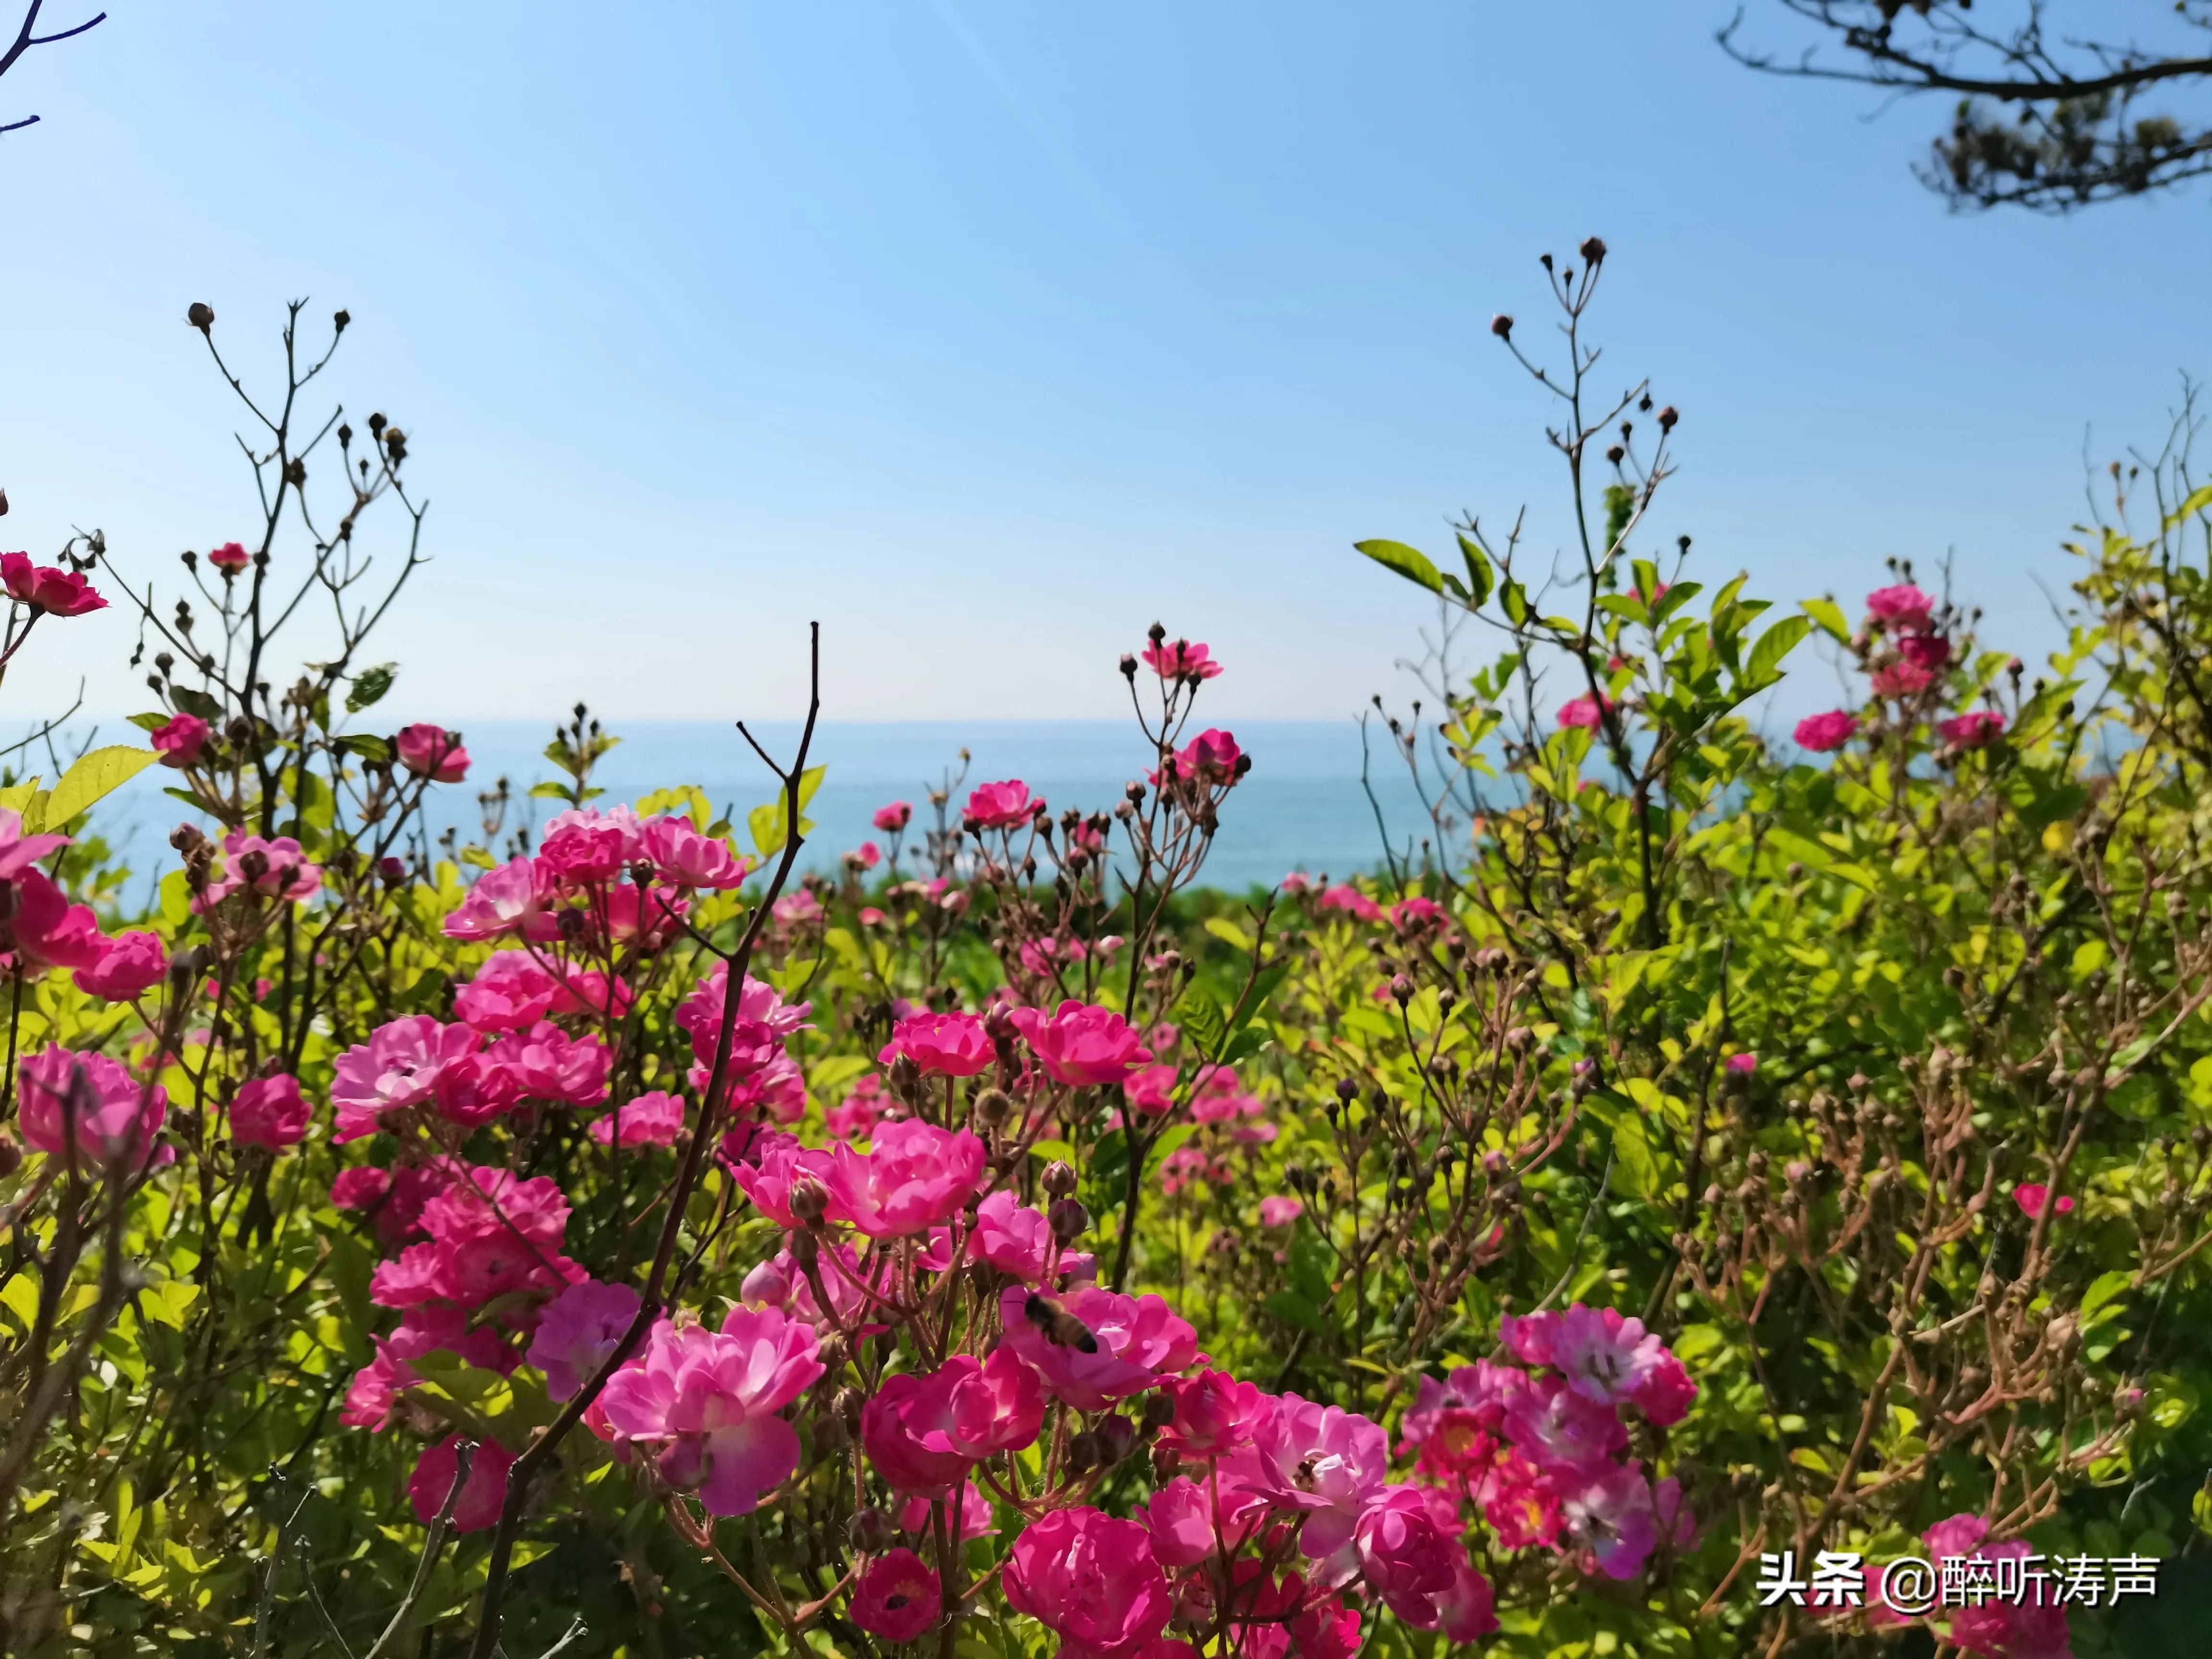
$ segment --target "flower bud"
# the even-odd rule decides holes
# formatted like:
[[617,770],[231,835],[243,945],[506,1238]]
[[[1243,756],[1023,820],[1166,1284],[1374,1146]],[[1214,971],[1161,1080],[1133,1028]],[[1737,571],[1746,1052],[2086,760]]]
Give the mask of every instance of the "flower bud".
[[1083,1431],[1073,1436],[1067,1443],[1066,1459],[1066,1472],[1072,1475],[1079,1475],[1101,1465],[1103,1461],[1103,1448],[1098,1436],[1091,1431]]
[[973,1109],[976,1119],[986,1125],[995,1126],[1006,1121],[1012,1110],[1012,1101],[1002,1090],[988,1088],[981,1091],[975,1098]]
[[1145,1395],[1141,1409],[1144,1426],[1150,1431],[1165,1428],[1174,1421],[1176,1413],[1175,1401],[1169,1395],[1157,1390]]
[[890,1547],[896,1537],[893,1523],[883,1510],[872,1505],[857,1510],[848,1523],[847,1536],[853,1547],[861,1553],[871,1554],[881,1553]]
[[335,331],[342,332],[349,324],[351,319],[348,311],[342,308],[334,313],[332,320]]
[[859,1389],[848,1385],[840,1389],[833,1399],[831,1410],[852,1429],[859,1426],[866,1404],[866,1398]]
[[1670,432],[1680,418],[1678,410],[1671,404],[1661,408],[1656,418],[1663,434]]
[[1413,980],[1406,975],[1401,974],[1392,976],[1389,988],[1393,998],[1401,1005],[1408,1003],[1415,994],[1416,988]]
[[1063,1245],[1070,1243],[1082,1236],[1091,1224],[1091,1218],[1085,1207],[1078,1200],[1070,1196],[1055,1200],[1048,1213],[1054,1237]]
[[1134,1447],[1137,1437],[1135,1425],[1125,1416],[1115,1414],[1103,1419],[1095,1431],[1098,1438],[1103,1462],[1109,1465],[1118,1463],[1128,1455]]
[[202,302],[193,302],[187,307],[187,324],[208,336],[216,318],[211,307]]
[[788,1277],[772,1258],[761,1262],[746,1275],[741,1285],[741,1297],[748,1305],[782,1308],[789,1296],[791,1288]]
[[1602,240],[1595,235],[1585,240],[1579,246],[1579,253],[1587,264],[1594,267],[1601,264],[1607,253],[1607,246]]
[[811,1228],[819,1224],[826,1212],[829,1199],[827,1189],[818,1179],[810,1175],[802,1175],[791,1181],[787,1197],[787,1206],[792,1215],[807,1227]]
[[1500,313],[1494,316],[1489,327],[1493,335],[1502,339],[1510,338],[1514,319],[1509,314]]
[[1058,1199],[1068,1198],[1073,1194],[1077,1184],[1077,1177],[1072,1167],[1063,1160],[1055,1159],[1048,1164],[1042,1178],[1042,1183],[1047,1193]]
[[1125,678],[1133,679],[1138,667],[1137,659],[1132,654],[1124,653],[1120,659],[1119,665],[1120,671]]

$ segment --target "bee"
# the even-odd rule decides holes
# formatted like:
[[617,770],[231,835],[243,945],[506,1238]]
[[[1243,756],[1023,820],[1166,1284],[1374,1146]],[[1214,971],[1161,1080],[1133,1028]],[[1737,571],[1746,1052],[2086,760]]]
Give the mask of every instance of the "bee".
[[1047,1341],[1059,1346],[1073,1348],[1088,1355],[1098,1352],[1098,1342],[1092,1331],[1054,1299],[1041,1293],[1032,1292],[1026,1297],[1023,1309],[1024,1317],[1041,1332]]

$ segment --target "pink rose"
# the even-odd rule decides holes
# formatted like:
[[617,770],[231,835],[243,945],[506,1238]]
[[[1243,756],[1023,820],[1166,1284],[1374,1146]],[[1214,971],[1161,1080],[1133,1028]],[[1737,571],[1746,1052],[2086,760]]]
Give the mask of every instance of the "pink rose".
[[1074,1087],[1109,1085],[1123,1082],[1135,1069],[1153,1059],[1151,1052],[1141,1045],[1139,1033],[1117,1012],[1066,999],[1049,1017],[1035,1009],[1016,1009],[1011,1017],[1048,1074],[1059,1082]]
[[231,574],[245,568],[250,563],[250,554],[240,542],[233,541],[221,544],[210,550],[206,556],[210,563],[227,574]]
[[1262,1199],[1260,1206],[1260,1218],[1263,1225],[1270,1228],[1291,1225],[1302,1215],[1304,1208],[1302,1200],[1293,1196],[1277,1194]]
[[622,1146],[672,1146],[682,1136],[687,1109],[682,1098],[659,1091],[647,1092],[619,1105],[590,1124],[587,1133],[600,1146],[612,1145],[618,1121]]
[[243,890],[276,900],[301,902],[319,890],[323,874],[320,868],[307,860],[299,842],[289,836],[269,839],[234,830],[222,839],[222,872],[193,902],[195,911],[206,911],[234,893]]
[[[465,1533],[489,1529],[496,1524],[503,1505],[507,1473],[515,1458],[495,1441],[487,1440],[477,1445],[466,1480],[450,1519],[455,1532]],[[459,1434],[454,1434],[424,1451],[410,1477],[408,1490],[416,1519],[426,1526],[439,1515],[459,1474]]]
[[1595,729],[1601,725],[1603,714],[1616,707],[1611,699],[1599,697],[1587,693],[1567,702],[1558,710],[1557,723],[1561,728]]
[[655,876],[673,886],[726,891],[741,885],[752,872],[752,860],[733,854],[727,840],[702,835],[688,818],[665,817],[647,821],[639,830],[638,853],[654,866]]
[[394,746],[398,760],[410,773],[441,782],[459,782],[464,779],[471,763],[466,750],[461,746],[459,735],[434,724],[420,723],[404,727],[394,738]]
[[982,1177],[987,1155],[982,1141],[968,1130],[946,1131],[910,1117],[879,1125],[866,1155],[842,1143],[830,1151],[830,1165],[823,1176],[836,1219],[851,1223],[872,1239],[909,1236],[947,1220],[973,1198]]
[[2002,714],[1986,710],[1975,710],[1938,722],[1936,727],[1937,735],[1945,742],[1964,748],[1982,748],[1994,741],[2003,731],[2006,722]]
[[211,732],[207,722],[189,714],[179,712],[149,732],[149,745],[162,756],[161,764],[175,769],[188,769],[199,762]]
[[1027,785],[1018,780],[981,785],[971,793],[966,809],[966,817],[978,829],[1005,829],[1015,827],[1028,820],[1042,804],[1042,800],[1033,800]]
[[1114,1519],[1091,1507],[1057,1510],[1024,1530],[1011,1551],[1002,1581],[1006,1601],[1016,1611],[1036,1619],[1061,1638],[1063,1653],[1091,1659],[1128,1655],[1162,1633],[1172,1609],[1170,1596],[1148,1531],[1136,1522]]
[[887,1066],[902,1053],[925,1073],[955,1078],[975,1077],[990,1066],[995,1059],[995,1048],[981,1017],[963,1013],[921,1013],[902,1020],[895,1026],[890,1041],[878,1054],[878,1062]]
[[1217,677],[1223,670],[1223,664],[1212,657],[1206,643],[1180,641],[1149,645],[1141,654],[1141,660],[1164,680],[1183,678],[1203,680]]
[[235,1143],[280,1149],[299,1144],[305,1137],[312,1115],[312,1105],[303,1097],[297,1079],[288,1073],[249,1080],[240,1089],[229,1112],[230,1135]]
[[167,970],[167,958],[159,935],[149,932],[134,931],[106,939],[97,963],[76,970],[72,978],[80,990],[110,1002],[131,1001],[161,981]]
[[856,1626],[893,1644],[913,1641],[937,1627],[943,1614],[942,1598],[938,1576],[912,1549],[901,1547],[872,1559],[862,1571],[851,1595],[850,1615]]
[[96,917],[88,906],[70,903],[60,889],[39,870],[25,869],[15,877],[15,913],[3,929],[15,952],[33,969],[95,969],[112,946],[100,932]]
[[[1001,1291],[1000,1313],[1004,1344],[1038,1373],[1048,1392],[1079,1411],[1106,1410],[1111,1402],[1152,1388],[1164,1375],[1181,1372],[1197,1358],[1196,1332],[1154,1293],[1133,1298],[1095,1288],[1080,1289],[1055,1300],[1018,1285]],[[1055,1307],[1080,1333],[1053,1315]]]
[[133,1159],[139,1169],[174,1156],[158,1141],[167,1115],[167,1097],[162,1086],[139,1083],[118,1062],[99,1054],[78,1054],[60,1047],[50,1047],[18,1062],[19,1127],[26,1146],[54,1158],[102,1165]]
[[911,820],[913,809],[910,804],[903,801],[895,801],[874,812],[872,821],[874,828],[887,834],[897,834],[904,830]]
[[1858,732],[1860,722],[1856,716],[1844,710],[1832,710],[1809,717],[1799,722],[1795,730],[1795,739],[1801,747],[1811,752],[1820,753],[1832,752],[1843,747]]
[[454,1012],[462,1022],[483,1034],[529,1028],[551,1011],[562,988],[559,981],[527,950],[507,950],[494,952],[477,970],[472,981],[454,989]]
[[1931,624],[1934,599],[1914,585],[1897,585],[1879,589],[1867,594],[1865,604],[1869,615],[1900,631],[1916,633],[1927,629]]
[[[2032,1218],[2040,1218],[2050,1199],[2050,1189],[2045,1183],[2020,1183],[2013,1188],[2012,1196],[2023,1212]],[[2075,1206],[2075,1200],[2070,1195],[2060,1195],[2056,1201],[2054,1213],[2060,1215],[2069,1214]]]
[[70,617],[106,607],[106,601],[88,586],[83,574],[52,567],[34,566],[27,553],[15,552],[0,555],[0,581],[12,599],[40,612]]
[[446,1026],[427,1014],[392,1020],[373,1033],[368,1042],[346,1050],[336,1061],[331,1096],[337,1118],[333,1144],[340,1144],[377,1132],[385,1113],[429,1102],[446,1073],[474,1053],[480,1038],[465,1026]]
[[861,1445],[878,1474],[896,1490],[932,1497],[945,1497],[966,1479],[973,1464],[1000,1451],[1022,1449],[1035,1442],[1042,1421],[1043,1402],[1036,1375],[1003,1346],[981,1364],[969,1355],[956,1354],[927,1376],[901,1372],[887,1378],[862,1412]]
[[544,1306],[527,1356],[528,1363],[544,1375],[548,1395],[556,1401],[568,1401],[581,1389],[619,1344],[635,1319],[641,1300],[637,1291],[629,1285],[582,1279],[567,1286]]

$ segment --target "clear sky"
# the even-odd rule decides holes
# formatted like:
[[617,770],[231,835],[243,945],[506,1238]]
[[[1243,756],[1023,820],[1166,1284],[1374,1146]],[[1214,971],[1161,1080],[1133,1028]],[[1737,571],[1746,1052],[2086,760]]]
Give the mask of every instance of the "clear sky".
[[[1384,687],[1425,617],[1418,594],[1349,551],[1368,535],[1438,547],[1459,508],[1503,521],[1524,501],[1540,547],[1565,530],[1542,402],[1486,334],[1493,310],[1542,317],[1537,252],[1607,239],[1604,381],[1645,374],[1686,414],[1660,533],[1692,532],[1704,570],[1782,598],[1871,586],[1885,555],[1942,559],[2000,636],[2040,647],[2056,637],[2041,591],[2069,577],[2058,542],[2083,510],[2081,453],[2159,437],[2182,370],[2212,371],[2212,191],[2064,220],[1950,216],[1906,173],[1944,110],[1751,76],[1713,46],[1734,0],[1045,5],[994,0],[332,5],[108,0],[111,18],[84,39],[33,52],[0,86],[0,118],[45,118],[0,143],[0,480],[14,501],[0,543],[49,554],[72,526],[100,525],[130,568],[167,581],[175,552],[244,533],[252,501],[228,399],[182,313],[204,300],[235,362],[262,374],[285,298],[355,317],[333,388],[356,417],[380,407],[408,428],[436,557],[380,651],[404,665],[390,708],[410,718],[549,717],[580,696],[619,720],[794,713],[805,618],[825,622],[829,712],[844,719],[1110,716],[1121,691],[1111,665],[1157,615],[1233,665],[1209,694],[1223,716],[1331,717]],[[134,708],[127,622],[114,611],[51,631],[9,682],[10,721],[85,674],[95,710]],[[1788,46],[1789,21],[1751,0],[1750,27]]]

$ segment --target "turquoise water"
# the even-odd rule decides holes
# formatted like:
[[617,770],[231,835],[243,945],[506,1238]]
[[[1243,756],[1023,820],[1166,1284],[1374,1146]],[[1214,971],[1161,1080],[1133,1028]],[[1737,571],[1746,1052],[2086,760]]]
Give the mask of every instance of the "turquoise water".
[[[917,829],[927,816],[929,790],[961,769],[960,750],[969,750],[966,785],[1020,777],[1059,811],[1110,809],[1152,761],[1132,722],[826,723],[817,731],[815,756],[829,770],[810,811],[817,823],[808,862],[824,869],[865,840],[884,840],[869,823],[875,809],[896,798],[915,804]],[[1293,869],[1340,876],[1382,866],[1382,832],[1361,783],[1360,729],[1349,720],[1340,722],[1243,721],[1231,728],[1255,764],[1225,803],[1202,882],[1232,890],[1272,885]],[[614,802],[674,784],[697,784],[717,806],[744,811],[772,798],[775,781],[731,727],[704,723],[634,723],[593,777]],[[554,772],[542,755],[551,726],[493,721],[463,731],[472,763],[467,781],[433,791],[433,830],[458,824],[465,838],[477,838],[476,793],[505,775],[519,795]],[[97,825],[141,872],[166,867],[173,856],[162,843],[185,810],[159,793],[165,775],[156,769],[105,805]],[[1427,818],[1382,735],[1374,762],[1375,791],[1395,847],[1428,833]],[[769,722],[753,729],[771,752],[787,758],[799,734],[797,723]],[[541,823],[559,804],[521,799],[512,810]]]

